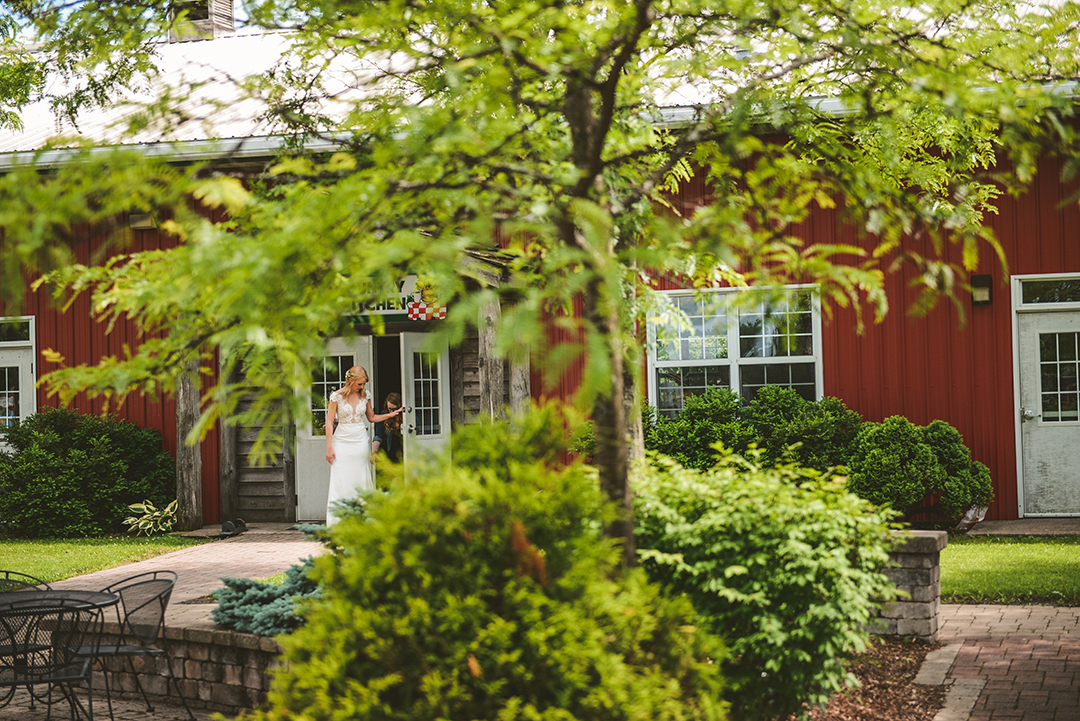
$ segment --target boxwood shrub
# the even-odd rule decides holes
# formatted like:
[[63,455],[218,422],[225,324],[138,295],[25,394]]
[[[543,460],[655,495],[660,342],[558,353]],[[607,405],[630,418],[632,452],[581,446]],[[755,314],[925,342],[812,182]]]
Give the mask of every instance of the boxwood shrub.
[[163,448],[160,433],[117,418],[81,414],[69,409],[46,409],[6,428],[4,439],[10,448],[0,453],[0,523],[7,534],[34,537],[87,537],[123,530],[122,520],[130,515],[127,504],[148,500],[162,508],[175,498],[175,469],[173,460]]
[[891,513],[845,491],[842,479],[790,464],[766,469],[732,454],[705,471],[686,468],[660,457],[635,480],[634,506],[638,554],[651,578],[690,598],[707,629],[723,637],[731,653],[722,666],[729,685],[726,695],[731,704],[731,717],[746,721],[784,719],[808,705],[822,704],[849,679],[844,663],[866,647],[867,626],[878,603],[895,599],[895,588],[882,573],[893,541],[889,524]]
[[618,571],[618,551],[599,534],[611,511],[604,511],[594,475],[579,465],[561,467],[557,462],[564,426],[552,413],[541,412],[511,423],[468,426],[454,437],[454,463],[422,470],[419,482],[368,498],[367,519],[345,518],[329,531],[337,552],[316,558],[314,576],[320,587],[319,597],[306,603],[304,626],[281,639],[285,661],[275,672],[266,707],[247,716],[256,719],[399,719],[409,721],[444,719],[724,719],[720,666],[725,651],[716,637],[696,627],[693,610],[686,598],[669,598],[640,571]]

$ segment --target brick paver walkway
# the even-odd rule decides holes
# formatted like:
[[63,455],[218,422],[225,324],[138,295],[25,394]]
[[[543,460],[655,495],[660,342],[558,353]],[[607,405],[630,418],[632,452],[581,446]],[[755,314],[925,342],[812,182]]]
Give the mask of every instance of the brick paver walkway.
[[959,688],[964,687],[978,694],[968,714],[949,715],[946,721],[1080,721],[1080,609],[1043,606],[942,605],[940,641],[954,648],[955,658],[947,674],[950,684]]

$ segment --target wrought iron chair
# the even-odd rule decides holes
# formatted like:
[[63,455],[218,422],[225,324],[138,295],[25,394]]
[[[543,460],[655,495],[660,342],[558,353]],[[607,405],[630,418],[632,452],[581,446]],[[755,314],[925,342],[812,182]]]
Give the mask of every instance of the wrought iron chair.
[[0,593],[4,593],[29,588],[50,589],[49,585],[39,579],[29,575],[14,571],[0,570]]
[[[110,673],[104,662],[108,658],[126,658],[137,687],[151,712],[153,707],[137,675],[133,659],[137,656],[160,656],[164,658],[172,684],[191,720],[196,720],[179,686],[172,665],[165,636],[165,614],[177,576],[174,571],[154,571],[133,576],[101,590],[118,595],[121,601],[115,606],[120,635],[113,641],[103,642],[96,646],[79,648],[79,655],[92,657],[101,660],[105,678],[106,696],[112,716]],[[160,641],[160,647],[154,646]]]
[[[93,721],[92,658],[79,658],[77,650],[84,647],[94,648],[99,644],[102,627],[102,612],[79,602],[57,599],[52,601],[10,602],[0,611],[0,707],[9,702],[18,687],[26,687],[32,698],[45,702],[51,709],[55,690],[69,703],[71,719],[84,718]],[[87,693],[85,706],[74,693],[75,686],[86,683]],[[34,689],[43,686],[49,691],[39,696]]]

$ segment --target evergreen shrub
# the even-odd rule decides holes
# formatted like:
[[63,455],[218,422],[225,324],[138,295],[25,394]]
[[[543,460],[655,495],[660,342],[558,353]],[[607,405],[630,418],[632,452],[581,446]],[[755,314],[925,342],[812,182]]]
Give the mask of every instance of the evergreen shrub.
[[777,386],[763,386],[749,404],[729,389],[715,387],[686,398],[684,408],[673,418],[656,415],[652,408],[645,412],[645,447],[674,459],[686,467],[706,470],[721,457],[716,445],[745,456],[752,448],[759,450],[761,463],[767,465],[790,460],[821,471],[840,465],[862,421],[858,413],[847,408],[839,399],[827,397],[817,401],[807,401],[794,390]]
[[694,627],[694,612],[686,599],[665,597],[640,571],[617,571],[618,551],[599,531],[613,516],[602,504],[595,477],[580,465],[562,466],[557,462],[563,423],[548,409],[504,424],[466,426],[454,438],[454,463],[426,469],[419,480],[390,494],[370,496],[367,519],[345,518],[329,531],[338,551],[314,560],[320,598],[306,602],[306,624],[283,638],[284,663],[276,670],[266,709],[247,715],[256,719],[399,719],[406,721],[445,719],[724,719],[719,665],[724,653],[717,638]]
[[292,632],[303,623],[302,601],[317,596],[319,586],[309,577],[313,567],[313,560],[310,556],[300,564],[294,564],[286,571],[284,583],[275,584],[248,578],[222,577],[225,588],[214,591],[213,596],[219,605],[211,613],[215,623],[233,630],[265,636],[274,636]]
[[635,479],[634,507],[638,553],[649,576],[674,592],[688,595],[707,629],[723,637],[731,653],[723,665],[731,716],[746,721],[784,719],[808,705],[823,704],[850,679],[844,667],[847,660],[864,649],[874,608],[897,597],[895,587],[883,574],[893,543],[889,522],[892,511],[880,509],[844,490],[842,479],[793,465],[765,468],[731,454],[705,472],[684,467],[659,457]]
[[847,461],[850,471],[848,483],[849,490],[875,503],[888,505],[908,517],[922,512],[949,522],[956,521],[971,507],[986,507],[992,499],[992,483],[988,468],[984,464],[974,461],[959,432],[944,421],[937,420],[925,427],[918,427],[903,417],[893,416],[880,423],[864,423],[850,449]]
[[175,498],[175,469],[173,460],[164,449],[158,432],[115,417],[84,415],[65,409],[46,409],[8,427],[4,438],[10,449],[0,452],[0,521],[8,534],[31,537],[88,537],[121,530],[131,504],[147,500],[161,508]]

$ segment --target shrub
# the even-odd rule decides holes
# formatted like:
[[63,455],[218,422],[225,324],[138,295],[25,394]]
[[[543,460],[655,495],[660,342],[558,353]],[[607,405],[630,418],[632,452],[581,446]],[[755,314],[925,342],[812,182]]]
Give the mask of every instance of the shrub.
[[903,417],[894,416],[881,423],[864,423],[849,452],[848,463],[850,468],[849,489],[862,497],[879,504],[889,505],[908,517],[925,512],[933,519],[952,524],[970,508],[987,506],[992,499],[992,482],[988,468],[982,463],[974,461],[959,432],[944,421],[937,420],[922,428],[913,425]]
[[861,415],[847,408],[838,398],[826,397],[818,401],[807,401],[793,389],[776,386],[763,386],[745,411],[750,423],[759,439],[758,444],[764,451],[762,462],[767,465],[786,460],[792,460],[803,466],[823,471],[844,464],[847,449],[854,439],[862,422]]
[[560,467],[553,463],[563,425],[548,411],[508,424],[469,426],[456,435],[454,464],[426,470],[421,482],[370,499],[368,520],[344,519],[330,531],[339,551],[314,561],[322,597],[308,603],[306,624],[282,640],[285,662],[276,670],[266,709],[248,717],[262,719],[553,719],[723,719],[718,666],[723,648],[712,635],[693,629],[693,611],[686,599],[668,599],[638,571],[616,572],[617,549],[601,540],[599,529],[612,517],[603,511],[595,479],[580,466]]
[[767,469],[730,455],[707,472],[688,469],[660,458],[635,481],[635,513],[637,550],[650,577],[690,598],[707,628],[725,639],[731,655],[723,665],[732,717],[744,720],[781,719],[801,710],[804,704],[822,704],[849,679],[843,663],[866,646],[868,622],[877,603],[895,599],[895,588],[882,573],[892,544],[888,523],[889,511],[879,510],[843,489],[842,480],[791,465]]
[[711,388],[702,393],[686,398],[684,409],[673,418],[647,414],[645,428],[645,447],[674,459],[686,467],[705,470],[718,461],[717,443],[734,453],[745,454],[755,447],[761,451],[760,461],[766,465],[788,460],[823,471],[842,464],[848,447],[854,438],[862,421],[858,413],[847,408],[839,399],[826,397],[818,401],[807,401],[794,390],[777,386],[765,386],[759,389],[753,401],[746,405],[737,394],[726,388]]
[[175,497],[175,472],[172,458],[163,450],[160,434],[114,417],[100,417],[63,409],[46,409],[8,427],[5,439],[11,450],[0,453],[0,520],[10,534],[37,537],[68,537],[91,536],[121,530],[131,504],[146,500],[159,507],[164,506]]
[[300,564],[294,564],[286,571],[284,583],[275,584],[253,579],[225,577],[221,579],[226,588],[215,590],[212,594],[218,605],[211,613],[214,622],[225,627],[242,632],[265,636],[274,636],[292,632],[303,623],[302,610],[302,600],[317,596],[318,586],[309,576],[313,566],[313,559],[309,557]]
[[648,413],[649,423],[645,425],[645,445],[647,449],[669,456],[687,467],[704,469],[713,465],[718,458],[717,443],[725,448],[743,451],[758,439],[755,430],[743,417],[743,411],[740,397],[729,389],[713,387],[703,393],[687,397],[684,408],[673,418]]
[[929,494],[940,488],[946,480],[946,474],[933,449],[926,443],[922,430],[903,417],[893,416],[880,423],[864,423],[849,452],[848,463],[849,469],[848,488],[859,496],[876,504],[888,506],[907,516]]

